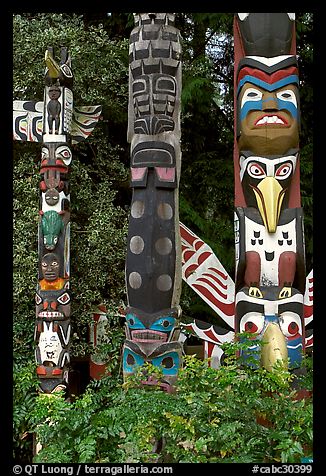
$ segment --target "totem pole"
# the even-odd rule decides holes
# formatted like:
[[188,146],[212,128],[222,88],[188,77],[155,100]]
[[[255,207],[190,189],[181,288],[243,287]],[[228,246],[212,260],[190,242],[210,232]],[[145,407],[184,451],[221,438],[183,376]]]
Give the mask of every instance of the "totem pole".
[[[281,361],[286,368],[295,369],[300,367],[304,349],[312,346],[312,330],[305,329],[312,321],[313,287],[312,271],[306,277],[303,223],[303,213],[300,201],[299,132],[300,122],[298,65],[296,56],[295,33],[295,15],[290,13],[237,13],[234,19],[234,51],[235,55],[234,74],[235,108],[234,128],[235,230],[235,252],[236,266],[233,311],[231,304],[230,293],[232,281],[204,242],[198,246],[199,239],[181,226],[183,249],[183,277],[188,283],[219,315],[228,325],[227,329],[252,334],[253,344],[248,352],[242,352],[245,358],[252,354],[266,369],[271,370],[277,361]],[[232,339],[232,332],[223,332],[210,324],[195,321],[182,326],[213,345],[219,345],[224,335],[225,340]],[[259,348],[257,340],[264,341],[260,352],[254,352]],[[187,271],[195,265],[195,276]]]
[[88,106],[73,110],[73,95],[72,91],[73,77],[70,57],[65,46],[60,49],[60,63],[55,62],[53,48],[49,47],[44,55],[46,64],[44,98],[44,102],[24,101],[14,101],[13,127],[15,140],[42,142],[41,166],[40,171],[40,216],[38,230],[38,281],[35,298],[36,306],[35,340],[36,348],[35,353],[37,365],[36,370],[40,385],[40,391],[49,394],[62,390],[68,392],[69,349],[71,330],[70,315],[71,311],[69,282],[70,276],[70,190],[68,178],[72,154],[70,145],[85,139],[94,128],[101,112],[101,106]]
[[236,276],[235,319],[236,332],[244,331],[255,334],[255,338],[267,342],[261,349],[261,364],[270,370],[278,359],[287,367],[288,360],[292,368],[300,367],[304,345],[304,329],[303,298],[306,280],[303,223],[303,213],[300,202],[299,155],[299,131],[300,121],[298,64],[296,56],[295,33],[295,15],[290,13],[243,13],[235,15],[234,26],[234,44],[235,54],[234,77],[235,99],[235,133],[234,156],[235,192]]
[[163,380],[158,382],[150,376],[144,378],[144,385],[159,384],[163,390],[171,391],[176,380],[182,357],[182,344],[178,341],[180,312],[179,301],[182,280],[181,273],[181,250],[178,211],[178,191],[181,161],[180,138],[181,50],[179,32],[174,25],[174,13],[138,13],[134,15],[135,25],[130,37],[129,62],[129,108],[128,139],[130,143],[132,196],[127,243],[126,270],[126,285],[128,301],[126,312],[126,338],[123,349],[123,371],[124,377],[134,373],[135,369],[146,361],[163,370]]

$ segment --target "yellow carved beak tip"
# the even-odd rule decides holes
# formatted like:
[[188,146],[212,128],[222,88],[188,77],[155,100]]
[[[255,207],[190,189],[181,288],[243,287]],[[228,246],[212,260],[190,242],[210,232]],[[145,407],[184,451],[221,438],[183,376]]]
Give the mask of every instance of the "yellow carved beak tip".
[[268,371],[272,371],[277,361],[281,361],[284,369],[288,369],[288,353],[285,338],[279,327],[276,323],[269,323],[264,333],[263,338],[263,343],[261,353],[261,365]]

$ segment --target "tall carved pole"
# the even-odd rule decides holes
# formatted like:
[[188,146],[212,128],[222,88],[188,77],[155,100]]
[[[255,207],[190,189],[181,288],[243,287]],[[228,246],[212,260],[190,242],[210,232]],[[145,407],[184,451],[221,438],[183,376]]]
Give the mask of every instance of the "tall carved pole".
[[69,56],[66,48],[61,48],[61,59],[59,64],[54,60],[53,49],[49,48],[45,55],[46,68],[44,98],[43,125],[43,138],[41,163],[39,241],[39,278],[36,295],[36,325],[35,330],[37,373],[42,391],[48,393],[67,389],[68,382],[69,346],[71,329],[69,280],[70,276],[70,196],[68,176],[72,154],[69,144],[73,105],[73,97],[72,88],[73,78]]
[[290,368],[300,367],[305,338],[304,331],[303,299],[306,281],[303,224],[303,214],[300,201],[299,158],[299,131],[300,119],[298,66],[296,56],[294,13],[240,13],[235,15],[234,32],[235,63],[234,67],[235,113],[234,169],[235,183],[235,235],[236,239],[235,322],[235,331],[255,333],[255,338],[266,342],[261,351],[261,364],[270,370],[277,360],[282,360],[286,366],[289,358]]
[[49,394],[61,390],[68,391],[68,378],[70,357],[69,352],[71,330],[70,309],[70,201],[69,168],[72,158],[71,144],[75,144],[87,138],[95,127],[101,112],[101,106],[83,106],[79,108],[74,107],[72,90],[73,78],[70,58],[66,47],[61,47],[59,64],[54,58],[53,48],[49,47],[45,53],[46,70],[45,75],[44,101],[13,101],[13,131],[15,140],[41,142],[42,146],[40,175],[41,179],[39,184],[40,194],[38,237],[38,280],[35,299],[36,303],[35,341],[36,347],[35,354],[37,365],[37,373],[40,385],[40,391]]
[[[180,134],[181,54],[180,35],[174,24],[174,13],[138,13],[134,15],[135,25],[130,37],[129,62],[129,108],[128,139],[130,143],[132,200],[129,223],[126,264],[126,283],[128,302],[126,313],[126,338],[123,351],[123,372],[125,377],[134,373],[136,368],[146,362],[150,362],[163,371],[162,388],[169,391],[173,388],[181,362],[182,352],[181,344],[178,340],[180,311],[179,300],[182,279],[181,272],[181,249],[178,210],[178,190],[181,163]],[[158,384],[149,375],[143,384]]]

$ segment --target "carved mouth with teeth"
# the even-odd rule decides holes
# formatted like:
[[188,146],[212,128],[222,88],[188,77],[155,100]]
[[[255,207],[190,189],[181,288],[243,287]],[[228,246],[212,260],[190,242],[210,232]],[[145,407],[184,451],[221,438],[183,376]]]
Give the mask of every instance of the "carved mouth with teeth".
[[135,330],[131,332],[132,338],[133,341],[138,342],[163,342],[167,341],[167,334],[162,332],[149,330]]
[[285,118],[280,116],[281,115],[273,114],[263,114],[265,115],[259,117],[255,122],[255,126],[288,126],[288,123]]
[[62,318],[64,317],[63,313],[62,313],[58,311],[40,311],[38,315],[39,318]]
[[[44,274],[45,279],[49,281],[52,281],[56,279],[57,278],[57,274],[54,272],[48,271],[47,270]],[[48,246],[49,251],[50,249],[54,249],[55,246]]]

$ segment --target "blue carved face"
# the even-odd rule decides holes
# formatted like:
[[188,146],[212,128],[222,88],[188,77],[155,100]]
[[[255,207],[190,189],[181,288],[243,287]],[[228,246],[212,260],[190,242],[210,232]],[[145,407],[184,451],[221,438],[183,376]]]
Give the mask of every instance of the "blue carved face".
[[[248,84],[247,86],[242,92],[240,104],[240,121],[243,121],[247,116],[250,111],[264,111],[264,109],[268,109],[267,103],[271,103],[269,109],[282,110],[287,111],[293,119],[298,120],[298,106],[296,90],[292,86],[286,85],[280,88],[268,86],[261,81],[257,84],[263,84],[264,87],[256,86],[256,84]],[[269,124],[276,126],[282,126],[286,125],[286,120],[281,116],[272,121],[273,115],[269,120],[267,116],[262,116],[262,119],[257,120],[256,126],[264,125],[265,126]],[[253,78],[248,79],[253,83],[254,83]]]
[[[248,359],[251,355],[257,363],[262,360],[265,344],[261,347],[255,342],[258,340],[268,343],[268,351],[272,354],[275,350],[275,357],[279,356],[283,348],[284,350],[282,358],[287,358],[290,370],[301,366],[304,339],[303,320],[303,296],[295,290],[291,297],[272,300],[248,296],[248,293],[243,290],[237,294],[236,301],[236,312],[237,332],[253,333],[252,343],[251,347],[242,352],[243,358]],[[270,294],[276,291],[274,295],[278,295],[280,287],[271,287]],[[249,365],[256,366],[252,361]]]
[[152,323],[145,323],[137,316],[133,313],[128,313],[126,316],[126,322],[131,334],[131,339],[136,342],[167,342],[169,337],[175,326],[176,320],[173,316],[166,316],[160,317]]
[[138,367],[142,366],[146,361],[157,367],[161,369],[164,377],[169,376],[176,376],[180,365],[180,359],[178,353],[174,351],[167,352],[151,359],[147,359],[129,348],[125,347],[123,354],[123,369],[124,373],[131,374],[135,372]]

